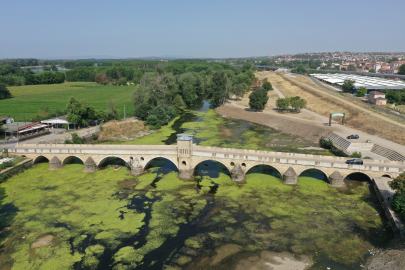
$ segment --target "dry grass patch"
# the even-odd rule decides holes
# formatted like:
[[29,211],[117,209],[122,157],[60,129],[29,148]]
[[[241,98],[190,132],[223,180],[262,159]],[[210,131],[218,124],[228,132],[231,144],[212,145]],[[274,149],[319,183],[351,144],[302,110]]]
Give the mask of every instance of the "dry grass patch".
[[[327,117],[332,113],[346,113],[346,125],[353,128],[357,129],[372,135],[376,135],[380,137],[400,144],[405,145],[405,129],[393,124],[372,116],[367,113],[353,107],[351,105],[328,96],[324,95],[309,88],[301,86],[288,78],[277,74],[272,74],[268,77],[270,82],[274,83],[279,90],[287,97],[299,96],[307,100],[307,109]],[[334,121],[340,121],[342,120],[336,117]]]
[[149,126],[144,126],[144,122],[140,121],[134,122],[131,120],[120,122],[114,120],[110,122],[103,126],[102,130],[100,130],[100,134],[99,138],[100,140],[121,139],[125,139],[134,138],[138,137],[140,132],[144,132],[149,131]]

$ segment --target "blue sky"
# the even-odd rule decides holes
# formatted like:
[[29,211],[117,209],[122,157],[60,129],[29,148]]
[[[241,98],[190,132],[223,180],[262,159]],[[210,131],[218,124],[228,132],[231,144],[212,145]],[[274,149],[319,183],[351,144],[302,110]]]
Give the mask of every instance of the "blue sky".
[[37,58],[94,56],[135,57],[172,55],[177,56],[222,58],[229,57],[241,57],[328,51],[350,51],[361,52],[390,51],[405,51],[404,16],[405,0],[368,1],[358,0],[317,0],[219,1],[207,1],[119,0],[114,1],[72,0],[67,1],[43,0],[0,0],[0,58]]

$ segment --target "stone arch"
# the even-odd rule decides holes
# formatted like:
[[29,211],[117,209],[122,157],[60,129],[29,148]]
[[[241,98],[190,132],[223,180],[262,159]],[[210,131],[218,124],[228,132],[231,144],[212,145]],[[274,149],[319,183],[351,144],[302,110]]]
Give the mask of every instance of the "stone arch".
[[174,164],[178,172],[179,170],[179,166],[178,168],[177,162],[176,162],[170,158],[161,156],[154,156],[154,157],[147,159],[145,163],[145,158],[144,156],[144,160],[139,159],[141,162],[141,164],[144,163],[143,168],[143,170],[146,170],[152,161],[152,160],[157,159],[159,158],[168,160],[169,161]]
[[34,160],[34,164],[43,163],[47,163],[45,162],[49,163],[50,159],[50,158],[47,157],[42,155],[40,155],[36,156],[33,160]]
[[276,170],[278,172],[280,179],[282,179],[283,173],[283,171],[282,171],[276,166],[269,164],[263,163],[260,163],[256,164],[250,164],[250,167],[248,164],[245,170],[245,175],[249,173],[250,170],[258,166],[267,166],[271,167],[271,168]]
[[69,163],[75,159],[75,158],[79,159],[82,163],[84,166],[84,161],[82,160],[83,159],[75,155],[71,155],[73,156],[66,156],[62,161],[62,167],[66,165],[71,164]]
[[358,171],[356,172],[352,172],[347,174],[343,177],[344,181],[348,176],[356,173],[361,174],[365,176],[367,176],[368,180],[371,182],[373,178],[374,177],[372,177],[367,173]]
[[386,174],[384,174],[380,177],[385,177],[393,179],[394,177],[390,174],[384,173]]
[[100,168],[108,158],[117,158],[123,160],[125,164],[129,166],[129,161],[127,161],[123,158],[119,156],[113,155],[107,155],[109,156],[105,156],[100,159],[97,163],[97,168]]
[[329,175],[321,168],[309,168],[305,169],[299,172],[299,174],[297,171],[298,178],[302,176],[301,175],[305,172],[309,170],[316,170],[321,172],[322,174],[323,172],[324,177],[324,181],[327,182],[329,182]]
[[[198,162],[194,162],[194,165],[193,163],[192,167],[195,172],[197,166],[201,163],[205,161],[212,161],[217,162],[221,164],[228,169],[229,173],[230,174],[233,168],[234,167],[230,165],[230,162],[229,165],[228,165],[222,161],[217,159],[207,158],[202,158],[198,160],[196,161]],[[239,162],[235,162],[233,163],[237,163]]]

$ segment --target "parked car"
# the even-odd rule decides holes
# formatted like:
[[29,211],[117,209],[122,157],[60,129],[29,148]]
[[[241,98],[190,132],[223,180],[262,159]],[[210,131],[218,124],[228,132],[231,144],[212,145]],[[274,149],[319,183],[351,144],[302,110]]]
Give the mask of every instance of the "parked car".
[[356,158],[354,159],[348,160],[347,159],[346,164],[350,164],[363,165],[363,160],[361,159]]
[[350,135],[346,138],[349,139],[359,139],[359,135],[355,134],[351,134],[353,135]]

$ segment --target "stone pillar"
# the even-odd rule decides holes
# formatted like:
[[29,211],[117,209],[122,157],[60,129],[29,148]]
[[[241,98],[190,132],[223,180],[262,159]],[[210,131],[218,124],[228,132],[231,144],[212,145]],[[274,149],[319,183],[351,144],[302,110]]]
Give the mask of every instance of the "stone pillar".
[[84,172],[92,173],[97,171],[97,167],[95,162],[94,161],[91,157],[88,157],[84,164]]
[[192,163],[191,156],[192,158],[193,140],[193,135],[182,134],[178,134],[177,137],[177,154],[179,174],[178,177],[184,180],[189,180],[193,179],[194,175],[194,166],[193,168]]
[[335,170],[329,177],[329,182],[331,187],[339,187],[343,186],[344,182],[343,176],[338,172],[340,171]]
[[297,174],[292,167],[289,167],[287,171],[283,174],[283,183],[289,185],[297,185],[298,183],[298,179],[297,181],[298,176]]
[[55,156],[50,160],[49,164],[50,166],[49,170],[59,170],[61,167],[61,163],[60,159],[56,156]]
[[133,176],[138,176],[144,173],[143,167],[142,166],[138,159],[138,158],[134,157],[136,158],[132,161],[131,166],[131,174],[135,175]]
[[242,168],[239,163],[235,163],[235,165],[233,169],[231,171],[231,176],[232,180],[238,183],[244,184],[245,182],[246,184],[246,177],[244,172]]

